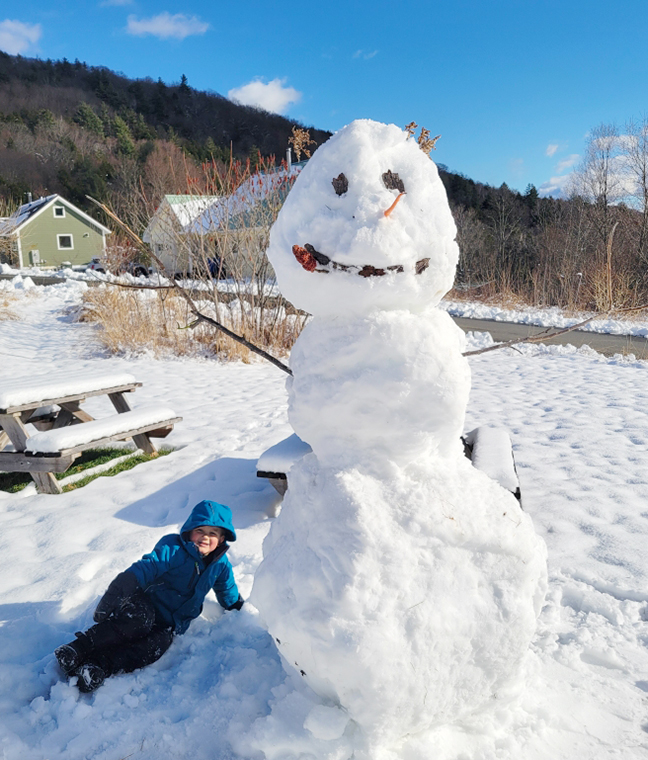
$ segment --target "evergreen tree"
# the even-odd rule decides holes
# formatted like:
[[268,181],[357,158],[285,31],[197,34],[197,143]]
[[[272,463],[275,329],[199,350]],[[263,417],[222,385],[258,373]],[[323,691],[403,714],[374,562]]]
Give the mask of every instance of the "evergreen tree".
[[63,188],[65,197],[69,200],[82,208],[88,208],[87,194],[98,200],[103,201],[107,199],[107,182],[111,177],[112,169],[106,161],[95,165],[89,157],[83,157],[78,159],[71,169],[61,168],[58,174],[58,178]]
[[102,123],[103,127],[103,131],[106,136],[114,136],[114,126],[113,119],[109,110],[105,103],[101,103],[100,112],[99,117]]
[[78,107],[73,118],[74,121],[82,127],[102,137],[104,136],[104,126],[102,120],[94,111],[89,104],[82,102]]
[[252,169],[256,170],[261,162],[261,157],[260,152],[257,146],[253,144],[248,151],[248,155]]
[[120,154],[130,156],[134,154],[136,150],[130,129],[124,120],[119,116],[115,116],[113,123],[114,133],[117,139],[117,150]]
[[539,194],[537,188],[532,184],[528,184],[524,194],[525,201],[530,208],[534,208],[537,204],[539,198]]

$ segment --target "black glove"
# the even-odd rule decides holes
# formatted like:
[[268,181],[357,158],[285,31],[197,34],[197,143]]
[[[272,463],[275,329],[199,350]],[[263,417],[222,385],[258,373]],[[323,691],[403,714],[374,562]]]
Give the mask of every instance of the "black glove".
[[233,604],[231,606],[224,608],[229,611],[233,610],[237,610],[237,611],[241,609],[244,603],[244,601],[241,595],[239,594],[238,600]]
[[111,583],[97,606],[93,616],[94,621],[98,623],[103,621],[116,611],[120,607],[124,600],[130,597],[139,586],[139,585],[134,575],[128,571],[124,571],[117,576]]

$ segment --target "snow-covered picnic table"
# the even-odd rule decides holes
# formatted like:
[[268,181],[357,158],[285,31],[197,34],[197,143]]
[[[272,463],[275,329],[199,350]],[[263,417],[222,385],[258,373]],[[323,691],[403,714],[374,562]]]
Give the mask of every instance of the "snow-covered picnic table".
[[[165,437],[180,420],[171,409],[158,407],[143,407],[133,411],[124,394],[133,392],[143,384],[127,373],[106,374],[77,377],[62,375],[49,375],[37,379],[17,380],[13,386],[0,389],[0,470],[8,472],[29,472],[41,493],[61,493],[61,488],[53,473],[66,471],[83,450],[111,442],[132,439],[137,447],[151,455],[157,451],[150,437]],[[107,395],[118,414],[97,420],[80,407],[87,398]],[[30,436],[27,424],[32,424],[39,432]],[[11,443],[14,451],[5,451]]]

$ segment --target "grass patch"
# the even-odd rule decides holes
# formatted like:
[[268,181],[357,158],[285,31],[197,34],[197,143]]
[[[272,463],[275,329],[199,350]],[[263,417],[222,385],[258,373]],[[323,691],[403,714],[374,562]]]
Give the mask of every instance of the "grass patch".
[[158,453],[151,455],[143,453],[134,456],[104,471],[90,474],[86,477],[64,486],[62,491],[68,492],[84,486],[96,479],[100,477],[109,477],[134,468],[138,464],[150,461],[159,457],[171,453],[172,449],[166,448],[158,451]]
[[[88,449],[79,456],[68,470],[62,473],[54,473],[56,480],[62,480],[71,475],[78,474],[84,471],[107,463],[114,459],[128,454],[130,450],[123,448],[103,448],[99,449]],[[131,469],[138,464],[157,457],[153,455],[140,454],[136,455],[110,469],[97,473],[90,474],[85,478],[64,486],[64,491],[74,490],[85,485],[100,476],[117,474],[119,472]],[[19,492],[33,481],[29,473],[13,472],[11,473],[0,473],[0,490],[11,493]],[[160,456],[170,453],[171,449],[166,448],[159,451]]]

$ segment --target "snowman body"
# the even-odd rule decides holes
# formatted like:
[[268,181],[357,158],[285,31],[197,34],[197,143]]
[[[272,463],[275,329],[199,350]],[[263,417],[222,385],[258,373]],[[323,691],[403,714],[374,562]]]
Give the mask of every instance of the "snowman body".
[[546,572],[545,547],[513,496],[472,466],[463,454],[461,437],[470,384],[462,331],[436,305],[452,283],[457,257],[454,225],[436,167],[399,128],[360,120],[343,129],[315,153],[295,184],[272,232],[269,254],[285,296],[314,315],[292,350],[288,416],[296,433],[314,450],[291,469],[283,507],[264,544],[264,558],[256,574],[252,597],[288,666],[294,668],[323,699],[344,708],[373,744],[389,744],[435,724],[452,721],[482,708],[517,681],[544,594]]

